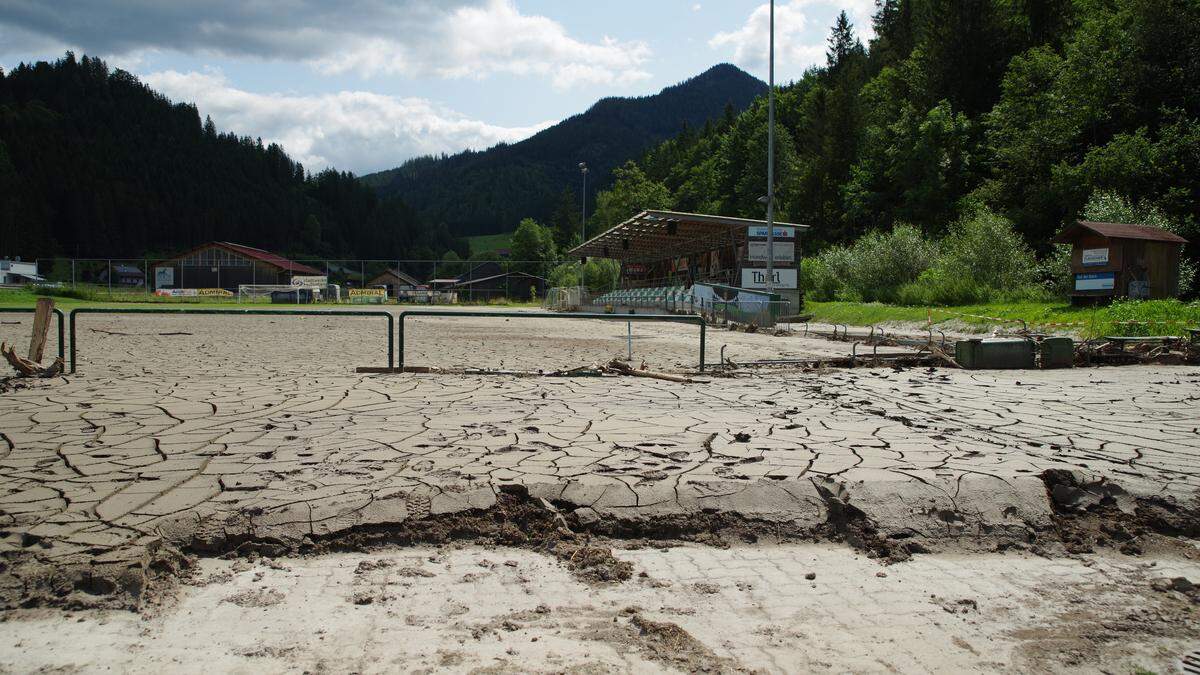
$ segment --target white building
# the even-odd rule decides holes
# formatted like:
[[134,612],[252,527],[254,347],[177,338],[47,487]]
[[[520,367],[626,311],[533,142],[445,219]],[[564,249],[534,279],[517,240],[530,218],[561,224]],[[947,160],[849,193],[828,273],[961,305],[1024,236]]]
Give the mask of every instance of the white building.
[[23,284],[36,281],[45,281],[42,277],[37,274],[37,266],[36,262],[23,262],[19,260],[0,260],[0,284]]

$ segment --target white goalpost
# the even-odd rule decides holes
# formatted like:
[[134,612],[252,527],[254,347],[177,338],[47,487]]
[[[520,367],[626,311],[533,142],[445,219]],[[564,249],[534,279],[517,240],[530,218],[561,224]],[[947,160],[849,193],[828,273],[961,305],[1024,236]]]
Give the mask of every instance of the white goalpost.
[[270,297],[271,293],[281,291],[296,291],[299,287],[286,284],[243,284],[238,286],[238,302],[252,302]]

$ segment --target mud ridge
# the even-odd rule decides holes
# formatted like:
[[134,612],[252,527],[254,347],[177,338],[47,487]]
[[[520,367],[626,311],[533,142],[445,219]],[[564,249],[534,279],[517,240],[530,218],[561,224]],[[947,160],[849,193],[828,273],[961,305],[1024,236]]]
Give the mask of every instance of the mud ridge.
[[1171,497],[1133,495],[1114,482],[1104,479],[1091,479],[1074,472],[1063,470],[1047,470],[1041,474],[1052,510],[1056,540],[1061,542],[1068,553],[1092,553],[1098,548],[1114,548],[1127,555],[1140,555],[1149,547],[1168,545],[1173,538],[1200,538],[1200,497],[1186,505]]
[[1200,538],[1200,509],[1195,501],[1186,504],[1167,497],[1133,495],[1115,483],[1067,471],[1046,471],[1041,476],[1051,513],[1051,526],[987,527],[946,535],[883,527],[860,506],[853,503],[846,484],[830,479],[811,480],[824,511],[823,520],[761,520],[732,511],[708,510],[627,517],[601,516],[588,506],[534,497],[524,485],[501,485],[491,506],[346,527],[326,534],[309,534],[289,540],[259,535],[236,520],[173,538],[147,537],[134,545],[89,556],[81,554],[77,563],[53,565],[37,559],[35,551],[6,555],[0,562],[0,605],[6,607],[116,608],[139,610],[169,602],[178,583],[191,575],[196,556],[268,557],[362,551],[417,545],[480,544],[518,547],[549,554],[562,562],[579,580],[593,584],[619,583],[633,577],[633,565],[613,555],[612,544],[666,546],[682,542],[724,547],[740,543],[816,541],[841,542],[885,564],[904,562],[913,555],[935,551],[1024,550],[1050,556],[1091,552],[1103,546],[1134,556],[1152,549],[1181,546],[1178,538]]

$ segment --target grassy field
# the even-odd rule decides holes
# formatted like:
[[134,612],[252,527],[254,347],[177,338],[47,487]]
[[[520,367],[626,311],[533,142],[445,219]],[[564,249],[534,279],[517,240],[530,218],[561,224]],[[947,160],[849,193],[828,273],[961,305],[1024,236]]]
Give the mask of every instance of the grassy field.
[[[1200,302],[1187,303],[1174,300],[1155,301],[1126,301],[1095,309],[1074,307],[1065,301],[1053,302],[1022,302],[931,308],[870,303],[838,302],[807,302],[805,312],[812,314],[815,322],[861,326],[904,323],[923,327],[929,319],[936,326],[975,329],[985,333],[997,326],[1021,328],[1020,320],[1031,328],[1049,332],[1070,332],[1086,337],[1109,335],[1184,335],[1187,327],[1200,327]],[[144,305],[148,306],[200,308],[232,308],[245,307],[252,303],[238,303],[235,298],[224,299],[159,297],[140,291],[116,291],[111,294],[104,288],[80,287],[76,289],[58,289],[53,297],[57,307],[66,310],[79,307]],[[40,296],[30,290],[0,289],[0,308],[32,307]],[[539,308],[541,301],[497,300],[460,303],[465,306],[514,307]],[[370,309],[372,305],[336,305],[318,304],[317,308],[353,308]],[[252,304],[257,307],[287,309],[293,305],[274,305],[264,300]]]
[[[30,290],[0,289],[0,308],[32,308],[39,297],[52,297],[56,307],[68,311],[77,307],[137,306],[232,309],[251,307],[264,309],[294,309],[294,304],[273,304],[265,299],[255,302],[238,302],[236,297],[224,299],[199,298],[161,297],[139,291],[115,291],[110,293],[105,289],[81,287],[76,289],[61,289],[54,295],[40,295]],[[465,307],[485,306],[495,307],[533,308],[541,306],[541,300],[492,299],[458,303]],[[319,303],[309,307],[319,309],[370,309],[379,305],[352,305],[347,303],[339,305]],[[416,307],[428,307],[428,305],[413,303],[405,306]]]
[[[931,308],[889,305],[877,303],[829,302],[808,302],[805,309],[819,322],[862,326],[883,323],[907,323],[924,325],[931,320],[934,325],[945,324],[964,325],[986,332],[996,325],[1020,329],[1022,320],[1031,328],[1039,328],[1048,332],[1073,332],[1085,337],[1105,335],[1135,335],[1184,334],[1187,327],[1200,327],[1200,302],[1185,303],[1175,300],[1117,302],[1107,307],[1093,308],[1072,307],[1067,301],[1000,303],[966,306]],[[1119,322],[1147,322],[1141,324]]]
[[498,234],[467,237],[472,254],[494,251],[511,248],[512,232]]

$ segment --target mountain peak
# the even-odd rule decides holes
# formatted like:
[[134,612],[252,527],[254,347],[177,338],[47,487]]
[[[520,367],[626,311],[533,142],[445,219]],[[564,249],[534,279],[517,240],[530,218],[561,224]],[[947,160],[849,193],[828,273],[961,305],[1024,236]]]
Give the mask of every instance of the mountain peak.
[[464,152],[441,158],[426,157],[410,160],[397,168],[362,177],[383,196],[400,196],[430,221],[444,223],[459,235],[487,234],[511,230],[523,218],[546,219],[566,191],[578,190],[578,162],[589,163],[589,198],[594,200],[595,190],[607,186],[612,169],[678,133],[683,126],[702,127],[707,121],[719,118],[730,104],[738,111],[746,108],[758,96],[765,93],[768,85],[730,63],[720,63],[689,79],[643,97],[605,97],[584,111],[519,142],[499,145],[481,152]]

